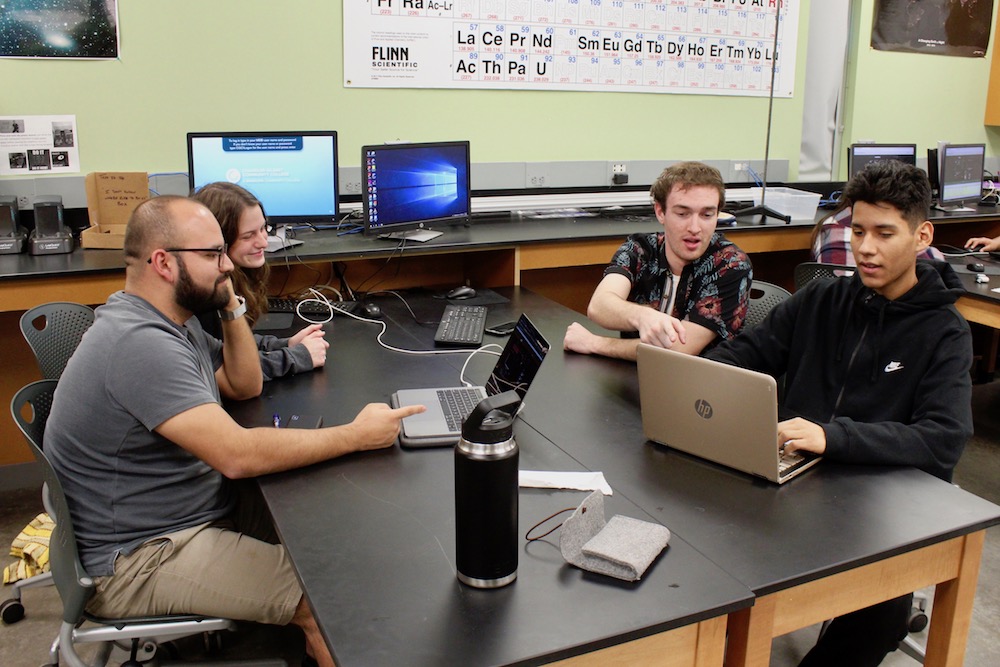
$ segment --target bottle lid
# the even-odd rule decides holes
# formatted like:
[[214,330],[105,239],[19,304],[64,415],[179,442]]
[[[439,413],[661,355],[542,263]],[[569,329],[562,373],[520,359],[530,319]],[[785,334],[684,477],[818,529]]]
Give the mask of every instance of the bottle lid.
[[483,399],[463,422],[462,431],[462,439],[470,443],[491,444],[507,441],[512,437],[514,417],[521,400],[520,395],[515,391],[512,390]]

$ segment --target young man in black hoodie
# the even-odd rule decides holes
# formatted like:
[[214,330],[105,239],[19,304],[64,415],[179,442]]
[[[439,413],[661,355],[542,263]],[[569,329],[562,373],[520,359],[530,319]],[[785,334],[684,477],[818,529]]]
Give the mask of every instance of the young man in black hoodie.
[[[965,292],[950,265],[916,259],[916,255],[933,242],[933,227],[927,220],[931,201],[930,186],[924,171],[898,162],[872,163],[846,185],[843,196],[852,208],[852,249],[858,269],[854,277],[814,281],[774,309],[762,324],[711,350],[704,356],[785,378],[784,405],[800,417],[779,423],[779,447],[823,454],[827,459],[850,463],[915,466],[948,482],[972,430],[970,369],[972,357],[970,329],[953,304]],[[905,635],[911,594],[836,619],[799,667],[878,665]]]

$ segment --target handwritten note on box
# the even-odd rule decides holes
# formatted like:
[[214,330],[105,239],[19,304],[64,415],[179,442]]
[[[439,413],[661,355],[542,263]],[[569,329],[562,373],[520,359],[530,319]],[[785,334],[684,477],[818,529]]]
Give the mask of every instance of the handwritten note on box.
[[149,198],[148,175],[143,172],[92,172],[86,176],[86,187],[90,225],[125,225],[133,210],[142,202]]
[[139,204],[149,198],[148,175],[143,172],[93,172],[88,174],[85,179],[90,227],[81,234],[81,244],[86,248],[122,248],[125,230],[130,215]]

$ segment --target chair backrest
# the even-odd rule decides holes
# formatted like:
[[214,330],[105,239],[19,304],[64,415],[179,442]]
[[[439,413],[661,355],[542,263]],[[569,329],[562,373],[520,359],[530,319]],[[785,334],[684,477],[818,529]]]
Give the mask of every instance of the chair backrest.
[[800,289],[810,281],[821,278],[844,277],[851,277],[856,271],[856,267],[847,265],[829,264],[813,262],[807,262],[797,265],[794,271],[794,281],[796,291]]
[[[95,318],[94,310],[87,306],[69,302],[53,302],[34,307],[23,314],[20,320],[21,331],[35,355],[43,377],[47,379],[59,379],[68,361],[78,346],[83,335],[93,323]],[[35,326],[35,321],[42,321],[41,329]]]
[[44,430],[51,408],[57,380],[48,379],[35,382],[24,387],[15,394],[11,404],[12,417],[26,439],[41,469],[45,485],[44,492],[47,497],[46,505],[54,514],[55,527],[50,540],[50,565],[54,581],[63,604],[63,621],[74,624],[81,619],[86,602],[93,595],[94,585],[80,562],[73,526],[64,492],[53,468],[42,447]]
[[744,327],[749,328],[755,326],[763,321],[773,307],[791,296],[789,292],[782,287],[762,281],[754,280],[751,287],[749,305]]

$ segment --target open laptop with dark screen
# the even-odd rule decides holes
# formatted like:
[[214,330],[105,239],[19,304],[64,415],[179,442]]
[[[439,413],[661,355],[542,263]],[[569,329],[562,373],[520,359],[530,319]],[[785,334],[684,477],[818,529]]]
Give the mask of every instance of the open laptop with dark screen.
[[404,446],[413,448],[456,445],[460,437],[462,422],[483,398],[513,389],[524,398],[550,347],[547,341],[526,316],[522,314],[484,387],[454,387],[399,390],[392,395],[391,404],[394,408],[409,405],[425,405],[428,411],[402,419],[400,442]]
[[781,484],[817,464],[821,457],[807,452],[781,453],[777,447],[779,412],[776,381],[771,376],[720,362],[640,343],[636,354],[644,435],[649,439],[679,450]]

